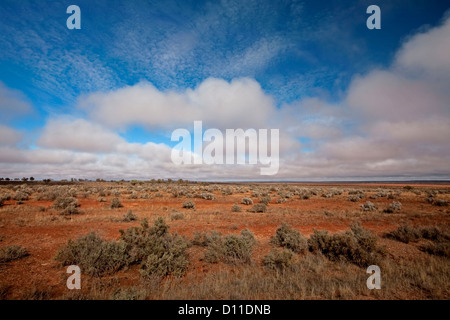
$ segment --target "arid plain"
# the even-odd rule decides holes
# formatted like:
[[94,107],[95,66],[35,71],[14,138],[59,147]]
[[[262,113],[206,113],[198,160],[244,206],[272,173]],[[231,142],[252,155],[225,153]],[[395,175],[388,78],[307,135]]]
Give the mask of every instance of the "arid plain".
[[[0,298],[5,299],[450,299],[450,207],[450,185],[443,183],[309,183],[199,183],[183,181],[47,182],[34,182],[0,184]],[[67,266],[74,264],[81,267],[81,290],[67,289]],[[368,289],[366,282],[369,275],[365,270],[374,263],[381,269],[381,289]]]

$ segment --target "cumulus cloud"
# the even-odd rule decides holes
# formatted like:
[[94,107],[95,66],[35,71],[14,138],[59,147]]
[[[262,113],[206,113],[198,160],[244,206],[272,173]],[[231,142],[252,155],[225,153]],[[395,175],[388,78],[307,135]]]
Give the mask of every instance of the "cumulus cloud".
[[395,64],[399,67],[408,70],[409,73],[429,76],[435,79],[443,79],[450,80],[450,60],[449,56],[450,48],[450,19],[448,16],[441,26],[419,33],[410,38],[397,53]]
[[107,152],[112,151],[117,148],[117,145],[125,141],[115,133],[104,128],[97,124],[94,124],[82,119],[77,119],[73,121],[65,119],[54,119],[49,121],[45,127],[41,136],[37,142],[38,145],[47,148],[92,152]]
[[164,92],[159,90],[150,83],[143,82],[133,86],[106,93],[94,93],[80,99],[80,107],[85,110],[91,119],[110,127],[121,128],[133,125],[141,125],[155,128],[192,125],[195,120],[202,120],[205,125],[222,128],[251,127],[258,128],[265,125],[275,111],[273,99],[264,93],[259,83],[252,79],[247,78],[235,79],[230,82],[220,79],[209,78],[194,89],[188,89],[183,92],[170,91]]

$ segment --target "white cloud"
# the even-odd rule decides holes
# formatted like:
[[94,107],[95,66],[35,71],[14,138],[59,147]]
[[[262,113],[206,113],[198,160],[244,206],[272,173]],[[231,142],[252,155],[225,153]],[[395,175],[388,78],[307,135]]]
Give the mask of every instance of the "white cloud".
[[412,79],[392,71],[384,71],[376,70],[363,77],[358,77],[351,83],[346,102],[356,114],[366,117],[368,121],[389,119],[395,121],[412,120],[431,116],[448,115],[450,111],[448,105],[450,96],[432,84],[420,79]]
[[405,69],[412,74],[416,74],[430,76],[435,79],[443,79],[450,80],[450,18],[447,18],[442,25],[415,35],[408,40],[398,52],[396,58],[396,66]]
[[0,81],[0,107],[1,121],[3,122],[8,121],[16,117],[26,115],[32,113],[33,109],[31,105],[28,100],[23,93],[19,91],[14,89],[8,88]]
[[96,93],[88,95],[80,100],[80,107],[84,109],[93,120],[111,127],[121,128],[136,124],[148,127],[161,127],[192,126],[195,120],[202,120],[204,124],[213,127],[225,128],[254,127],[259,128],[267,123],[275,109],[272,98],[264,93],[259,84],[254,80],[248,78],[236,79],[230,82],[219,79],[209,78],[193,90],[189,89],[183,92],[168,91],[163,93],[149,83],[144,82],[131,87],[127,87],[107,93]]
[[14,145],[21,141],[23,137],[22,133],[12,128],[2,125],[0,125],[0,146],[4,146],[8,145],[9,146]]
[[122,138],[113,132],[103,128],[99,124],[94,124],[82,119],[77,119],[73,121],[62,119],[55,119],[49,121],[46,125],[41,136],[37,142],[38,145],[46,148],[92,152],[107,152],[115,150],[118,144],[125,142]]

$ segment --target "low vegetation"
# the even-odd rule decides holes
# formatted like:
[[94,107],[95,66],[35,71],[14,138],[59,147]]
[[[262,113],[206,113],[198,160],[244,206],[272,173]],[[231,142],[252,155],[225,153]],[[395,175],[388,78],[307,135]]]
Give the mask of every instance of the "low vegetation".
[[7,247],[0,250],[0,263],[6,263],[11,261],[20,259],[29,255],[28,251],[24,248],[20,246],[16,245],[12,245]]
[[385,253],[385,249],[381,247],[377,246],[377,241],[376,236],[359,225],[352,225],[351,230],[343,233],[338,233],[331,235],[326,231],[319,231],[315,230],[308,241],[309,249],[312,252],[319,252],[332,261],[336,261],[345,260],[361,267],[366,267],[373,264],[378,264]]

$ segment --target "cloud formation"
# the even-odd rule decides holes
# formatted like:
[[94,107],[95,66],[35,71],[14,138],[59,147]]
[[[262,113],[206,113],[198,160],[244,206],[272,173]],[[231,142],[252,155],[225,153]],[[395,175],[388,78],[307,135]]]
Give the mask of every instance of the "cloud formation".
[[145,82],[132,86],[105,93],[94,93],[80,99],[79,105],[88,115],[92,119],[107,126],[114,128],[122,128],[133,125],[139,125],[156,128],[166,127],[175,128],[179,126],[192,125],[195,120],[201,120],[207,125],[220,128],[259,127],[265,126],[275,111],[274,101],[271,97],[264,93],[259,84],[255,80],[247,78],[234,79],[230,82],[221,79],[209,78],[204,81],[194,89],[188,89],[183,92],[178,92],[171,90],[165,92],[159,90],[149,83]]
[[[355,76],[341,98],[331,101],[322,96],[311,96],[278,106],[273,96],[266,93],[257,80],[247,77],[228,80],[216,78],[208,78],[192,89],[168,90],[159,88],[147,81],[118,89],[93,92],[80,97],[77,106],[86,117],[57,117],[48,119],[36,142],[37,149],[17,147],[23,136],[21,132],[4,125],[0,126],[0,163],[1,175],[96,178],[164,178],[244,180],[268,179],[259,175],[259,169],[255,166],[220,165],[216,166],[201,165],[175,166],[170,159],[171,148],[167,144],[150,142],[144,143],[129,142],[117,132],[138,126],[151,130],[172,130],[179,127],[190,128],[195,120],[202,120],[205,127],[226,128],[280,128],[280,172],[271,178],[281,180],[311,179],[330,180],[353,178],[378,179],[393,177],[400,178],[450,178],[450,76],[450,58],[449,51],[450,17],[441,24],[412,36],[403,43],[389,68],[377,68]],[[31,107],[19,92],[8,89],[0,83],[0,108],[11,117],[29,112]],[[243,50],[242,61],[261,55],[261,61],[270,61],[280,48],[270,48],[270,43],[262,41],[255,45],[257,55],[251,49]],[[188,51],[189,43],[179,44]]]

